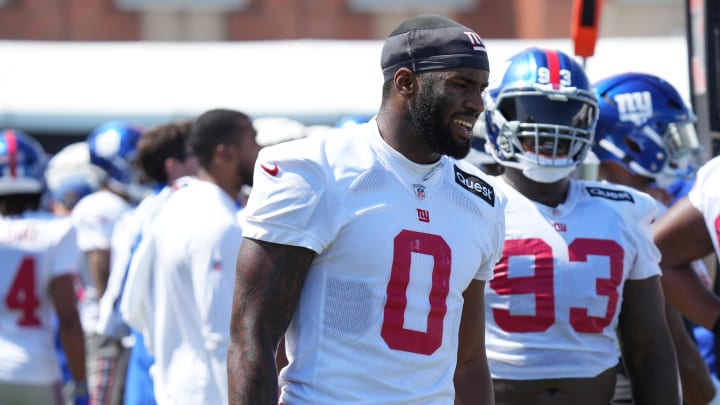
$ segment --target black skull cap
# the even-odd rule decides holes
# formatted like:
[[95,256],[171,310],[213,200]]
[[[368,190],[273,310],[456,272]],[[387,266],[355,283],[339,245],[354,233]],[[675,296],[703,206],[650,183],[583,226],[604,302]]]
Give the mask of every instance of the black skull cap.
[[484,43],[479,35],[471,29],[449,18],[438,15],[420,15],[409,19],[400,24],[387,38],[383,47],[381,57],[381,66],[385,81],[392,79],[397,69],[404,67],[416,72],[451,69],[456,68],[473,68],[489,71],[489,61]]

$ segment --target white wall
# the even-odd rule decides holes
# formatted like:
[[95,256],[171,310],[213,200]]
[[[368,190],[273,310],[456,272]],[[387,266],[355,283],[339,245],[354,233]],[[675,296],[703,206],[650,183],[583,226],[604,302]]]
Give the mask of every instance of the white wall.
[[[148,42],[122,43],[68,43],[0,41],[0,128],[13,126],[25,129],[58,132],[84,130],[112,118],[130,119],[144,123],[194,115],[215,107],[235,108],[254,116],[283,115],[299,118],[308,123],[329,122],[345,114],[373,114],[380,103],[382,77],[379,64],[382,41],[346,41],[298,40],[230,43],[170,43]],[[648,37],[604,38],[598,42],[595,55],[586,62],[588,76],[594,81],[611,74],[632,71],[652,73],[668,79],[688,100],[689,92],[686,43],[684,37]],[[572,41],[568,40],[486,40],[493,73],[500,73],[504,59],[529,46],[554,48],[573,54]]]

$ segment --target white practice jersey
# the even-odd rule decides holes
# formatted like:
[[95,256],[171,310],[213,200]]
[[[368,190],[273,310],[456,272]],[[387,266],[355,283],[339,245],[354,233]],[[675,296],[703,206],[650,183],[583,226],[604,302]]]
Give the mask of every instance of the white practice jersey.
[[[241,242],[241,230],[236,219],[237,203],[219,187],[206,181],[196,180],[174,192],[144,234],[131,260],[126,289],[136,297],[124,296],[120,310],[130,325],[144,332],[146,346],[155,359],[154,388],[157,404],[227,404],[227,374],[226,367],[231,306],[234,289],[235,265]],[[148,284],[154,310],[148,315],[141,300],[136,299],[138,291],[130,292],[137,286],[147,289]],[[141,282],[148,275],[153,278],[149,281]]]
[[413,403],[452,404],[454,396],[453,375],[455,370],[463,292],[474,279],[489,280],[503,245],[505,196],[493,186],[493,180],[466,162],[443,157],[436,165],[417,165],[387,145],[380,136],[375,119],[366,124],[265,148],[260,152],[255,170],[254,186],[245,211],[246,221],[243,237],[308,248],[317,253],[305,281],[298,306],[285,337],[289,364],[280,374],[281,401],[288,404]]
[[[77,244],[80,251],[84,253],[94,250],[107,250],[111,249],[112,234],[117,221],[123,213],[131,209],[132,205],[115,193],[103,189],[93,193],[81,199],[73,209],[71,216],[77,235]],[[80,275],[85,289],[79,300],[79,307],[82,324],[85,332],[93,332],[97,329],[98,311],[98,302],[97,291],[88,272],[87,265],[83,260]]]
[[592,181],[572,181],[565,203],[553,208],[531,201],[501,180],[502,187],[509,199],[506,214],[506,239],[502,258],[495,268],[493,280],[486,285],[486,345],[491,374],[494,378],[520,380],[593,377],[618,363],[616,328],[623,297],[624,282],[628,279],[643,279],[660,274],[659,261],[661,255],[651,239],[651,226],[656,214],[656,205],[651,197],[628,187]]
[[[181,177],[174,186],[166,186],[146,197],[134,208],[123,213],[116,222],[112,235],[111,250],[111,269],[107,287],[99,302],[99,319],[97,325],[97,333],[107,336],[122,337],[128,335],[129,331],[123,320],[120,311],[120,304],[126,291],[129,263],[134,252],[142,237],[143,230],[153,221],[176,188],[180,188],[193,179],[189,177]],[[146,288],[140,295],[145,298],[149,290]],[[128,292],[128,296],[133,296],[132,292]]]
[[79,256],[72,224],[68,218],[56,218],[44,213],[29,213],[19,217],[0,217],[0,319],[0,381],[33,384],[47,384],[60,381],[61,374],[54,343],[54,333],[52,322],[54,311],[50,290],[51,281],[56,277],[77,271]]
[[698,171],[696,181],[688,196],[690,203],[703,214],[709,234],[711,238],[716,254],[720,255],[720,250],[718,242],[720,236],[720,157],[715,157],[703,165]]

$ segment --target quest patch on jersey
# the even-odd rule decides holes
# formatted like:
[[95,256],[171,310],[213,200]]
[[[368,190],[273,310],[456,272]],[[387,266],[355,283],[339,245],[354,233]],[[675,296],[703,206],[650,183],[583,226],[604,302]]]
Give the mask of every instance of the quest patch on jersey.
[[588,193],[592,196],[605,198],[610,200],[621,201],[628,201],[634,204],[634,200],[632,196],[629,192],[620,190],[615,190],[597,187],[586,187]]
[[495,198],[494,188],[489,184],[480,178],[472,174],[464,172],[455,165],[454,168],[454,174],[456,183],[472,193],[486,201],[489,205],[494,206]]

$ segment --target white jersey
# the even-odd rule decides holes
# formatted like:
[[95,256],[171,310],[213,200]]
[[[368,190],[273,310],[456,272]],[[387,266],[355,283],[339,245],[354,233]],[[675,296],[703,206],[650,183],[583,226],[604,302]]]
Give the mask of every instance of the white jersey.
[[[105,336],[123,337],[130,333],[122,318],[119,308],[125,290],[128,273],[129,262],[141,239],[143,231],[152,222],[173,192],[175,188],[181,187],[192,179],[188,177],[180,178],[175,186],[166,186],[145,198],[134,208],[123,213],[117,221],[113,230],[111,256],[112,265],[106,290],[100,300],[99,307],[99,318],[96,332]],[[147,293],[146,289],[143,294]]]
[[[227,374],[226,367],[231,305],[234,288],[235,265],[241,242],[241,230],[236,219],[237,206],[234,200],[215,184],[197,180],[174,192],[143,236],[131,261],[127,283],[128,293],[136,297],[123,297],[120,309],[128,324],[144,332],[146,346],[155,359],[154,388],[157,404],[227,404]],[[154,309],[149,315],[145,310],[148,301],[139,300],[136,295],[151,284],[149,293]],[[139,285],[140,291],[130,291]]]
[[463,293],[473,279],[488,280],[502,248],[505,196],[493,186],[493,180],[466,162],[444,157],[431,166],[413,163],[383,142],[374,119],[367,124],[265,148],[259,153],[254,178],[254,186],[245,211],[246,222],[243,237],[308,248],[317,253],[306,278],[298,306],[285,337],[289,365],[280,372],[281,402],[292,404],[378,403],[390,404],[444,404],[454,402],[453,374],[455,370]]
[[60,381],[61,375],[54,344],[54,332],[52,324],[54,309],[50,292],[51,281],[56,277],[76,271],[79,258],[74,232],[69,218],[56,218],[44,213],[29,213],[18,217],[0,217],[0,299],[0,381],[33,384],[47,384]]
[[131,204],[113,192],[103,189],[89,195],[80,200],[74,208],[72,214],[73,221],[76,228],[78,245],[81,251],[85,252],[97,249],[103,250],[110,249],[112,233],[116,222],[122,214],[132,208]]
[[720,256],[720,249],[718,244],[720,228],[720,157],[716,157],[705,163],[698,171],[696,181],[688,196],[690,203],[702,213],[716,253]]
[[[78,248],[84,253],[94,250],[109,250],[111,246],[112,234],[116,223],[122,214],[131,209],[132,205],[115,193],[104,189],[93,193],[81,199],[73,209],[71,216],[77,235]],[[93,332],[97,329],[98,311],[98,302],[97,291],[88,272],[87,264],[83,262],[80,275],[85,289],[79,299],[79,307],[82,325],[85,332]]]
[[[121,292],[119,302],[113,310],[119,312],[124,322],[141,333],[146,347],[150,347],[153,337],[151,331],[153,323],[155,308],[153,301],[153,258],[152,253],[144,253],[150,246],[149,242],[143,242],[143,237],[148,235],[153,222],[174,192],[197,180],[192,175],[177,179],[170,187],[165,188],[146,205],[148,215],[143,215],[141,229],[141,233],[136,241],[133,251],[128,260],[125,278],[125,285]],[[141,256],[143,260],[139,260],[138,256]],[[144,252],[139,255],[138,252]]]
[[643,279],[660,274],[659,261],[661,255],[651,239],[651,225],[656,215],[656,204],[650,196],[625,186],[591,181],[571,181],[566,202],[554,208],[529,200],[502,180],[502,188],[508,196],[506,239],[502,258],[495,268],[493,280],[486,285],[486,347],[492,378],[520,380],[593,377],[618,363],[616,328],[623,297],[624,282],[628,279]]

